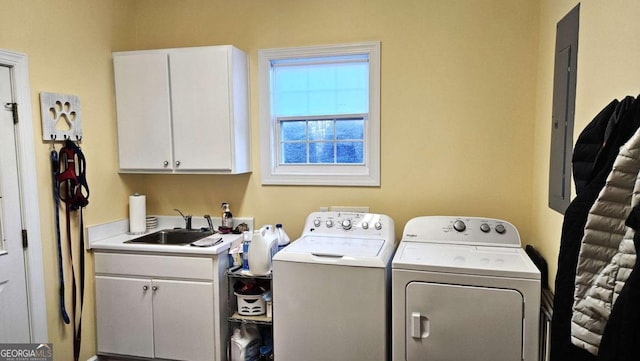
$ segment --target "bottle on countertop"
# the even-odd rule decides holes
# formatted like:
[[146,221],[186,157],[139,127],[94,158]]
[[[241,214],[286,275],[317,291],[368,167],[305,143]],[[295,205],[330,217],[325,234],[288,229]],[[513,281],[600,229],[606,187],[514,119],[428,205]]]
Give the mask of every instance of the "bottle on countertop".
[[242,255],[242,268],[243,270],[248,272],[249,270],[249,262],[248,264],[249,256],[249,251],[250,245],[252,238],[252,233],[249,231],[244,231],[243,234]]
[[276,231],[278,235],[278,251],[282,249],[287,246],[290,242],[290,238],[289,237],[282,226],[282,224],[276,224]]
[[226,230],[231,230],[233,227],[233,217],[229,207],[229,203],[223,202],[221,206],[222,210],[221,221],[221,228],[225,229]]

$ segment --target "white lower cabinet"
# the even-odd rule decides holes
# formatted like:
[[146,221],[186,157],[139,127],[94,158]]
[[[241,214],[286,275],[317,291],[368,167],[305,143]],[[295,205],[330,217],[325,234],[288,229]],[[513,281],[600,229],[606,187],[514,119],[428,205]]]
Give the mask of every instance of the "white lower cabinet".
[[145,357],[154,357],[153,319],[152,296],[149,290],[151,281],[147,279],[139,279],[103,276],[95,276],[96,304],[96,330],[98,337],[98,352],[130,355]]
[[213,298],[213,284],[204,282],[170,281],[153,281],[153,287],[157,287],[153,298],[154,318],[154,349],[156,358],[187,360],[212,360],[214,355]]
[[[220,342],[221,337],[226,337],[226,330],[220,330],[220,314],[226,315],[226,307],[221,309],[219,289],[220,283],[214,274],[214,259],[191,257],[157,256],[96,253],[96,271],[95,284],[97,347],[99,355],[110,356],[139,357],[152,359],[202,361],[221,361],[226,351]],[[209,278],[209,280],[200,280],[196,278]],[[227,283],[223,281],[223,287],[227,288]],[[184,263],[185,267],[178,267]]]

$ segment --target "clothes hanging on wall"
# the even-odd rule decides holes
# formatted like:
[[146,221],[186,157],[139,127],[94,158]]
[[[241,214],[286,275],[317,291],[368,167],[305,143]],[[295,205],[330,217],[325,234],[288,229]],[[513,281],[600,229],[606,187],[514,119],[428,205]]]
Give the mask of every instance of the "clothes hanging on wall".
[[626,281],[626,277],[620,262],[630,255],[626,252],[621,252],[621,247],[625,245],[624,239],[627,232],[625,222],[637,197],[632,197],[640,167],[640,131],[636,131],[632,137],[621,147],[605,185],[589,212],[579,252],[575,284],[571,331],[571,340],[573,344],[597,356],[602,335],[610,313],[611,306],[617,297],[614,291],[616,283]]
[[[574,176],[581,184],[576,186],[579,191],[566,210],[562,227],[561,240],[555,284],[554,310],[551,326],[550,357],[552,361],[566,361],[595,360],[595,356],[571,343],[570,330],[577,263],[581,240],[584,234],[584,229],[589,211],[603,187],[617,155],[619,147],[623,145],[640,126],[640,119],[634,117],[630,111],[640,106],[633,97],[626,97],[622,102],[615,100],[596,116],[582,132],[576,143],[573,159],[578,162],[574,167]],[[599,145],[595,147],[584,147],[589,143]]]

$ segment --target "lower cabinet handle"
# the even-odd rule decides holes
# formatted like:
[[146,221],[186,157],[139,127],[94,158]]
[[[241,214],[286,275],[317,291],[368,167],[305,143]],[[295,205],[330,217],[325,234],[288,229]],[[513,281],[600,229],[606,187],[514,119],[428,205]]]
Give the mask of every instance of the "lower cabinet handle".
[[153,291],[157,291],[158,290],[158,286],[153,286],[152,289]]
[[143,291],[147,291],[149,289],[148,285],[145,285],[142,287]]

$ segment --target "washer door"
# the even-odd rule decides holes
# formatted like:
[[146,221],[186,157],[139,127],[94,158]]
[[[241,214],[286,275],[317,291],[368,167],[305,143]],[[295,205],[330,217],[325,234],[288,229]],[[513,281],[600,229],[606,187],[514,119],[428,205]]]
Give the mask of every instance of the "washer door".
[[500,289],[472,286],[441,284],[425,282],[412,282],[407,285],[405,317],[406,360],[412,361],[423,360],[435,360],[513,361],[522,359],[523,333],[523,297],[520,292],[510,289]]

